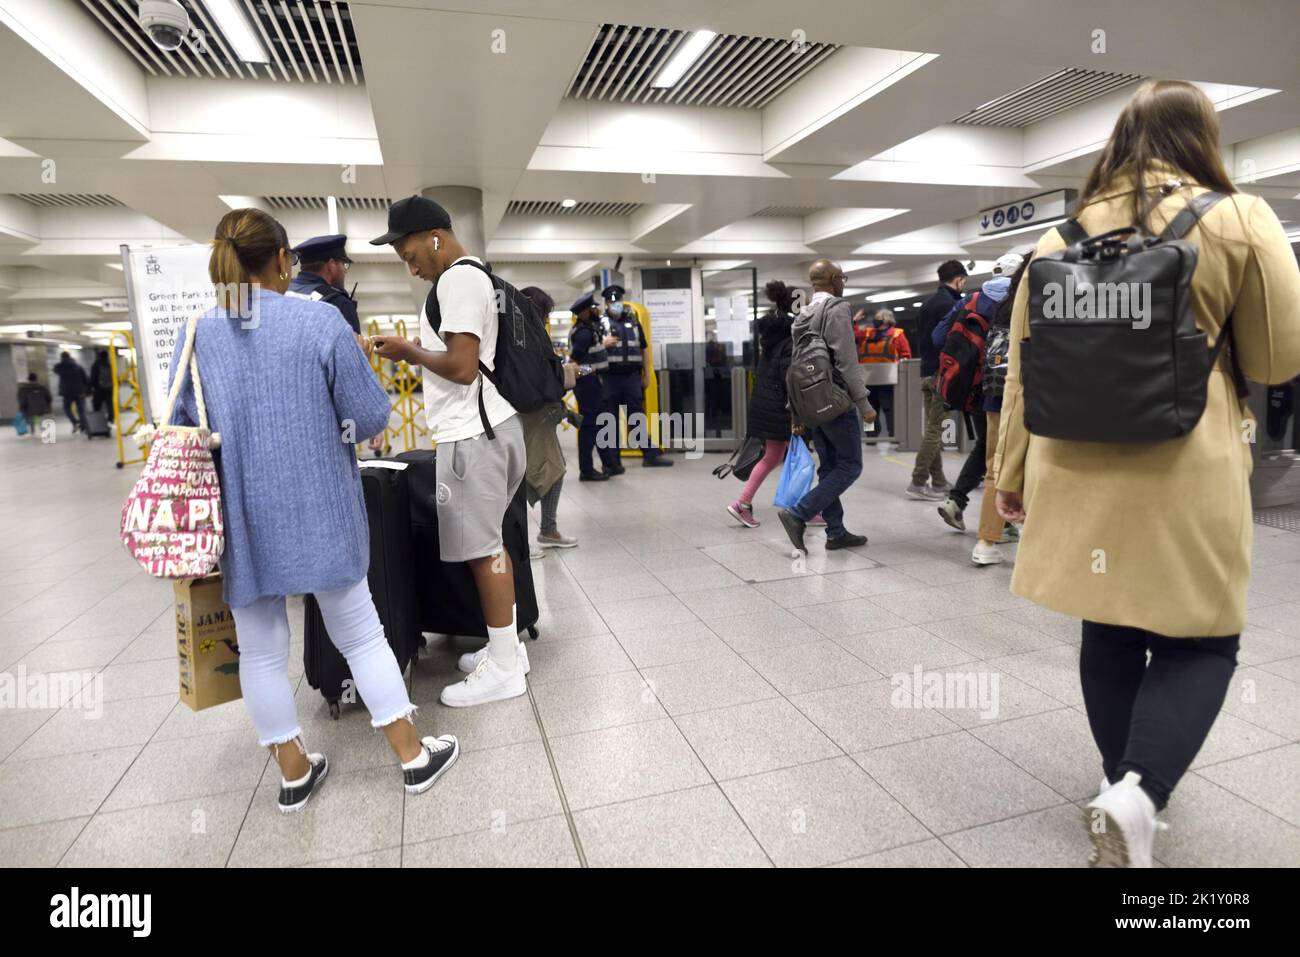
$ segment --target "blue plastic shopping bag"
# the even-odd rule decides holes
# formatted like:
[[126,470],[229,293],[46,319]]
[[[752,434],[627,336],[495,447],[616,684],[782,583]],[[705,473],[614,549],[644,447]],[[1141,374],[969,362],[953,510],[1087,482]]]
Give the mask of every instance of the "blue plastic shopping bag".
[[18,435],[23,436],[27,435],[29,431],[29,425],[25,414],[20,411],[17,415],[13,423]]
[[777,487],[774,502],[777,508],[788,509],[794,506],[812,488],[815,468],[812,455],[805,441],[797,436],[792,436]]

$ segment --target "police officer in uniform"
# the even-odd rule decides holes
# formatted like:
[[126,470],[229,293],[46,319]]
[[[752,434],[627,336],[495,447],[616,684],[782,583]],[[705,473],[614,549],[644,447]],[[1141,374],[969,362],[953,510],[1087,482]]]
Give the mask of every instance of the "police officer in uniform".
[[[606,315],[608,330],[604,343],[609,359],[609,368],[606,378],[606,411],[611,412],[617,421],[620,406],[626,406],[629,433],[639,426],[642,437],[643,467],[673,466],[673,462],[651,444],[648,424],[644,419],[644,392],[649,383],[651,357],[644,332],[634,312],[623,304],[624,287],[612,283],[601,292],[607,304]],[[601,449],[606,471],[616,475],[625,471],[620,462],[619,448]]]
[[346,234],[336,234],[312,238],[291,249],[302,268],[290,285],[287,295],[327,302],[335,306],[355,332],[360,335],[359,317],[355,301],[343,288],[346,274],[352,261],[345,252]]
[[569,338],[570,360],[579,366],[579,374],[573,389],[582,419],[578,431],[580,481],[604,481],[611,477],[608,472],[595,470],[594,463],[599,426],[598,417],[605,407],[605,378],[609,364],[601,328],[596,315],[594,295],[589,293],[576,300],[571,307],[574,319]]

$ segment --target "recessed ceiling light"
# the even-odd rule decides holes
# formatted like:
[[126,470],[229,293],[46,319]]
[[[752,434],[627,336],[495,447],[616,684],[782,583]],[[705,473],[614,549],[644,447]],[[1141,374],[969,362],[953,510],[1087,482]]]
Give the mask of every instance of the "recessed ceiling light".
[[893,307],[893,311],[899,312],[904,311],[904,307],[900,306],[896,306],[898,307]]
[[912,306],[915,308],[919,308],[924,304],[918,300],[917,302],[913,302]]
[[257,38],[243,13],[238,10],[233,0],[205,0],[205,6],[216,20],[221,33],[234,49],[234,53],[241,61],[249,63],[269,63],[269,58],[264,48]]
[[560,205],[564,208],[574,208],[577,204],[577,200],[570,198],[566,198],[561,201]]
[[653,88],[664,88],[673,86],[693,63],[699,58],[707,47],[717,35],[714,31],[700,30],[694,32],[690,38],[683,44],[669,61],[659,72],[651,84]]

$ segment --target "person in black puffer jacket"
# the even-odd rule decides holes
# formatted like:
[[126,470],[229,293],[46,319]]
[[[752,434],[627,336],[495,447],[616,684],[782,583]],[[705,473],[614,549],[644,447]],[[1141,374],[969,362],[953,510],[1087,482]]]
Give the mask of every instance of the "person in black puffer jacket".
[[[760,355],[748,412],[748,437],[765,441],[764,456],[754,466],[738,498],[727,506],[727,511],[745,527],[757,527],[760,523],[753,515],[752,500],[767,475],[782,465],[791,435],[791,414],[788,407],[786,377],[792,354],[791,331],[796,291],[777,279],[766,283],[765,296],[775,307],[756,321],[760,344]],[[819,515],[810,525],[821,522]]]

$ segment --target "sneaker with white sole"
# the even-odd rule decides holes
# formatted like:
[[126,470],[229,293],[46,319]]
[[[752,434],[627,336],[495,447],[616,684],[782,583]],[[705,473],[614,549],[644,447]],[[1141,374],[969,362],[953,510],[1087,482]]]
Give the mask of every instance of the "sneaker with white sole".
[[[457,666],[460,671],[467,674],[474,672],[480,662],[488,656],[489,652],[488,645],[476,652],[463,654],[458,660]],[[519,662],[524,674],[528,674],[530,667],[526,646],[523,641],[519,641],[517,648]]]
[[311,753],[306,755],[311,767],[304,781],[292,783],[286,782],[283,777],[278,799],[278,810],[283,813],[293,813],[302,810],[306,805],[315,791],[328,774],[329,766],[326,757],[320,753]]
[[978,566],[986,566],[1004,563],[1005,556],[1001,549],[995,544],[988,544],[980,540],[974,547],[971,556],[971,564]]
[[1017,544],[1020,540],[1020,530],[1014,525],[1007,523],[1004,527],[1001,537],[997,540],[997,544]]
[[819,513],[807,521],[807,527],[826,527],[827,523],[824,517]]
[[753,516],[753,509],[751,504],[737,500],[726,506],[726,511],[737,521],[742,525],[749,528],[760,527],[760,522]]
[[571,548],[577,546],[578,542],[578,538],[557,533],[554,537],[539,533],[535,542],[543,548]]
[[1130,770],[1123,779],[1107,788],[1085,807],[1083,814],[1094,848],[1091,866],[1099,868],[1151,868],[1154,837],[1158,827],[1154,802],[1140,787],[1141,776]]
[[927,501],[941,501],[948,497],[946,492],[941,493],[936,491],[928,485],[921,485],[911,484],[904,490],[907,497],[913,499]]
[[544,553],[542,547],[533,542],[530,546],[529,556],[530,560],[538,560],[543,558]]
[[966,527],[964,521],[964,510],[958,506],[954,499],[948,498],[937,510],[944,522],[951,527],[959,531],[965,531]]
[[406,792],[413,794],[420,794],[432,787],[437,781],[454,763],[459,755],[459,740],[453,735],[448,734],[436,737],[426,736],[420,740],[430,759],[423,767],[411,769],[403,768],[403,779]]
[[450,707],[468,707],[521,696],[528,691],[524,670],[517,663],[515,669],[505,670],[489,655],[485,655],[472,672],[462,681],[448,686],[441,692],[440,702]]

